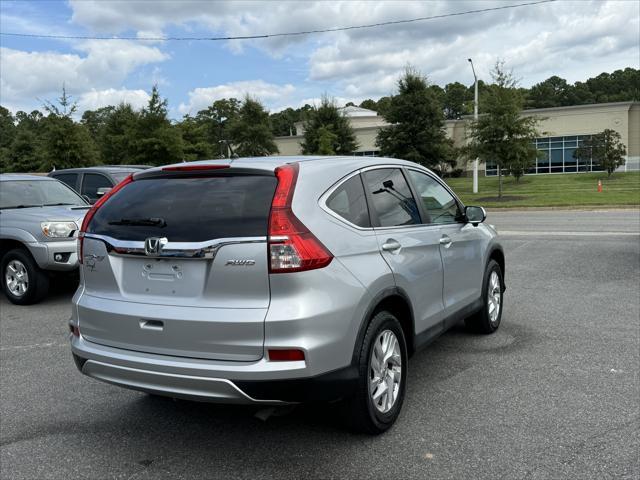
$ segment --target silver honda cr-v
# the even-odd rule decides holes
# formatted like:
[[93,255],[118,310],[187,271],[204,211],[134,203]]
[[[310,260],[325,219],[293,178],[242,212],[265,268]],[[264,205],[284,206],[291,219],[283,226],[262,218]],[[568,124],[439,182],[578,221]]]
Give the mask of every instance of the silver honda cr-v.
[[494,333],[501,321],[504,286],[504,254],[493,228],[483,223],[486,214],[481,207],[464,207],[452,191],[428,170],[412,162],[386,158],[340,157],[268,157],[196,162],[157,168],[133,174],[100,199],[85,216],[79,239],[81,282],[73,300],[70,340],[76,364],[84,374],[112,384],[156,394],[215,402],[269,404],[341,400],[348,419],[354,428],[375,434],[387,430],[399,415],[406,389],[408,357],[462,319],[477,332]]

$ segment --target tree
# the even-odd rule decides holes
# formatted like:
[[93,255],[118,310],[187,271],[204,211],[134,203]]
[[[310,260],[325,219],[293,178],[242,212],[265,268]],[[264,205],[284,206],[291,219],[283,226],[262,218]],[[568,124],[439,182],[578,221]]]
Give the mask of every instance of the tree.
[[269,119],[269,114],[259,102],[247,96],[244,101],[237,117],[232,123],[229,130],[230,138],[235,148],[235,153],[239,156],[267,156],[273,154],[278,153],[278,149],[273,139],[274,138]]
[[66,93],[66,89],[63,85],[62,95],[58,100],[57,105],[49,101],[45,101],[44,108],[49,114],[42,122],[44,127],[41,139],[43,151],[41,168],[46,171],[56,168],[71,168],[96,164],[98,158],[97,149],[86,127],[73,121],[72,116],[77,109],[77,105],[71,101],[71,97]]
[[1,170],[5,172],[35,172],[41,169],[43,165],[43,151],[40,145],[40,141],[33,132],[25,129],[19,130],[6,152],[6,156],[2,160],[2,166]]
[[186,114],[178,125],[181,132],[183,147],[183,155],[185,161],[189,161],[209,159],[213,157],[213,149],[211,145],[207,140],[206,124],[199,122],[193,117]]
[[[13,133],[11,133],[11,125],[3,125],[3,129],[2,136],[3,140],[9,139],[11,143],[3,143],[4,146],[3,155],[0,159],[0,171],[9,172],[36,172],[42,168],[43,160],[43,152],[42,143],[44,118],[41,112],[35,110],[28,114],[23,111],[18,111],[15,116],[15,121]],[[10,132],[5,137],[5,131]],[[11,119],[5,116],[5,120]]]
[[531,87],[528,93],[528,104],[534,108],[543,108],[568,105],[570,104],[570,92],[572,88],[566,80],[557,76],[553,76]]
[[0,171],[7,171],[9,164],[9,156],[11,145],[16,135],[16,130],[15,119],[9,110],[4,107],[0,106]]
[[136,147],[138,127],[140,116],[138,112],[134,111],[130,104],[120,103],[118,106],[114,107],[101,128],[102,132],[99,136],[97,141],[103,162],[107,164],[129,164],[136,163]]
[[337,142],[337,135],[332,132],[328,127],[322,126],[318,131],[318,155],[335,155],[334,146]]
[[471,113],[471,108],[468,107],[473,104],[473,93],[469,97],[469,88],[458,82],[446,84],[444,91],[444,114],[447,119],[458,119],[463,115]]
[[426,78],[413,69],[408,68],[398,82],[398,94],[391,97],[388,112],[384,114],[385,120],[391,125],[380,130],[377,136],[376,143],[382,155],[414,161],[428,167],[436,168],[440,165],[449,165],[453,160],[454,154],[453,143],[446,135],[443,111],[433,91],[429,89]]
[[270,115],[270,119],[274,136],[286,136],[295,135],[296,133],[295,123],[301,121],[303,116],[303,110],[301,109],[286,108],[286,109]]
[[535,160],[537,156],[537,152],[533,144],[534,139],[539,135],[536,127],[538,121],[535,117],[521,116],[524,100],[521,92],[516,89],[517,83],[510,72],[505,71],[503,62],[497,61],[492,73],[494,82],[484,95],[481,107],[482,114],[479,119],[470,125],[469,144],[463,149],[469,160],[478,157],[484,162],[493,161],[498,165],[499,185],[498,197],[502,198],[502,176],[504,170],[513,172],[517,180]]
[[229,99],[222,99],[214,101],[208,108],[198,112],[195,118],[197,122],[205,126],[206,138],[216,156],[224,157],[225,153],[226,143],[230,140],[229,127],[234,121],[238,115],[242,103],[234,97]]
[[583,145],[578,148],[574,153],[574,157],[583,163],[588,164],[591,158],[593,163],[602,166],[607,172],[609,178],[618,167],[624,165],[627,152],[625,145],[621,141],[621,136],[616,130],[606,129],[603,131],[594,135],[589,139],[584,140]]
[[81,117],[81,122],[88,130],[94,139],[97,142],[108,120],[115,110],[115,106],[107,106],[94,110],[86,110]]
[[[321,134],[323,143],[322,148],[324,151],[331,150],[337,155],[351,155],[358,147],[354,131],[350,124],[348,119],[338,108],[333,100],[326,96],[322,96],[320,106],[314,107],[304,125],[304,139],[301,145],[304,154],[319,154],[321,149]],[[327,142],[331,142],[331,147],[329,150]]]
[[377,102],[374,100],[370,99],[366,99],[360,103],[359,107],[375,111],[377,112]]
[[156,165],[161,165],[179,162],[183,160],[183,151],[181,134],[177,126],[171,124],[167,112],[168,101],[161,98],[157,85],[154,85],[148,104],[143,108],[137,123],[137,134],[134,143],[135,159],[137,163]]

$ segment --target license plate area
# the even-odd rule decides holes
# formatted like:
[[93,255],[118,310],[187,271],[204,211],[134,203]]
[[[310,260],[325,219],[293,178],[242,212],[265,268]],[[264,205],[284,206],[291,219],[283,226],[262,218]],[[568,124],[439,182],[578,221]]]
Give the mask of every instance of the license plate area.
[[122,287],[124,292],[128,294],[134,294],[180,298],[188,298],[200,296],[206,286],[206,277],[209,262],[200,260],[185,260],[154,258],[128,258],[123,262],[122,275]]

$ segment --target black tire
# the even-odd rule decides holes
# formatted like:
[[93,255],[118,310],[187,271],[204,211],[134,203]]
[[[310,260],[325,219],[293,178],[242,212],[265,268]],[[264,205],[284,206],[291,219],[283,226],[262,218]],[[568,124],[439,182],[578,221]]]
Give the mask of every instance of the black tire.
[[[493,333],[499,328],[504,307],[504,300],[503,296],[504,290],[504,284],[502,271],[498,263],[494,260],[490,260],[484,274],[482,290],[482,296],[483,304],[482,309],[473,315],[465,319],[465,323],[469,329],[475,332],[483,334],[489,334]],[[489,296],[490,282],[493,272],[497,274],[499,281],[499,306],[497,318],[491,320]]]
[[[1,281],[4,292],[10,302],[19,305],[27,305],[36,303],[43,299],[47,294],[49,287],[49,278],[46,272],[40,269],[37,265],[29,252],[23,249],[18,248],[7,252],[2,259],[1,266]],[[20,262],[25,268],[28,279],[27,291],[21,295],[17,295],[10,290],[8,286],[6,277],[8,269],[8,265],[14,261]]]
[[[402,407],[406,390],[408,356],[405,337],[401,325],[395,316],[386,311],[379,311],[372,319],[365,334],[361,347],[358,361],[359,377],[356,392],[351,398],[345,400],[343,406],[347,422],[354,431],[371,434],[379,434],[384,432],[392,426],[398,417]],[[385,330],[390,330],[396,337],[400,348],[401,362],[401,368],[400,383],[398,387],[398,394],[392,407],[388,412],[383,413],[376,408],[369,392],[369,382],[371,370],[370,364],[374,343]]]

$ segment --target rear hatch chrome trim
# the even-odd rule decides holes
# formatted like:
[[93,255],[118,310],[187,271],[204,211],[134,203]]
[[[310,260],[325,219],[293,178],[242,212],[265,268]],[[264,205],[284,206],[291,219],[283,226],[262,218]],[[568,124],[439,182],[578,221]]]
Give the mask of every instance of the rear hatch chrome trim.
[[205,259],[213,259],[221,248],[228,245],[252,243],[264,243],[268,240],[266,236],[248,237],[234,237],[215,239],[199,242],[166,242],[158,253],[150,254],[145,250],[145,241],[136,241],[120,240],[104,235],[89,233],[85,233],[84,237],[102,241],[106,246],[109,255],[158,258]]

